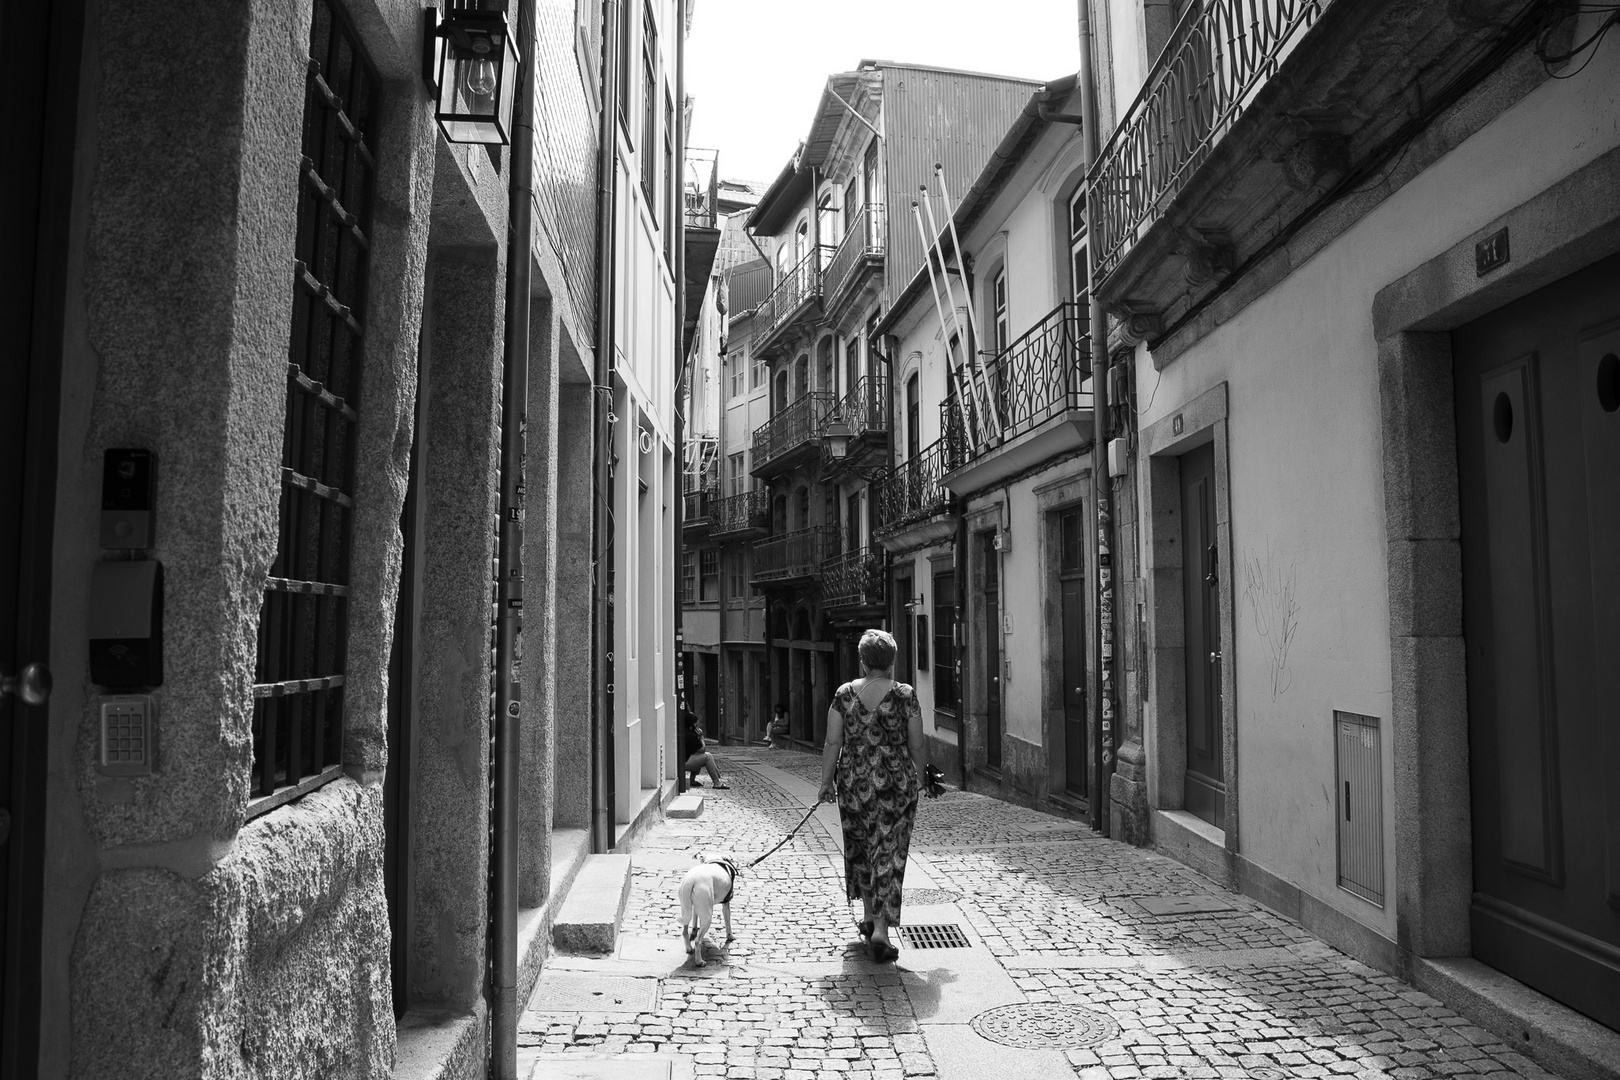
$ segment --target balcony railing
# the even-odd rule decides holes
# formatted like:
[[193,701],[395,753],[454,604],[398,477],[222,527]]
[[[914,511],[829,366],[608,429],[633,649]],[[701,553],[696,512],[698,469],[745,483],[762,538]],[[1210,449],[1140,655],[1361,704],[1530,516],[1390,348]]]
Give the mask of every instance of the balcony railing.
[[[1089,339],[1083,332],[1084,311],[1071,302],[1064,302],[984,366],[980,380],[961,367],[956,371],[956,398],[942,404],[943,441],[958,455],[957,464],[963,464],[1035,428],[1055,416],[1086,403],[1082,388],[1090,374]],[[965,403],[965,409],[957,407],[957,399]]]
[[717,166],[718,150],[688,147],[685,152],[685,174],[683,184],[683,213],[685,225],[690,228],[715,228],[717,220]]
[[864,376],[858,379],[854,387],[833,409],[827,416],[827,420],[837,419],[848,425],[850,435],[857,438],[868,433],[880,434],[888,431],[887,406],[887,379],[880,376]]
[[882,204],[871,204],[859,210],[833,254],[825,272],[825,295],[830,299],[837,297],[862,259],[868,257],[881,257],[885,252],[884,217]]
[[881,606],[884,602],[884,564],[882,552],[864,546],[827,559],[822,565],[822,591],[824,608],[856,606]]
[[1292,48],[1302,39],[1331,0],[1197,0],[1180,20],[1135,101],[1103,149],[1089,177],[1088,218],[1097,282],[1105,281],[1157,216],[1171,203]]
[[710,503],[709,510],[711,536],[760,530],[768,527],[769,497],[767,490],[759,489],[716,500]]
[[912,523],[955,511],[955,496],[941,481],[943,476],[954,468],[960,459],[952,455],[949,441],[943,438],[931,444],[916,456],[897,465],[888,478],[877,487],[876,525],[879,532],[897,531]]
[[833,542],[833,531],[831,527],[817,526],[758,542],[753,549],[753,581],[767,582],[819,577],[824,559]]
[[757,474],[777,459],[800,446],[819,439],[824,418],[834,403],[833,394],[822,392],[813,392],[802,395],[779,413],[754,431],[752,443],[753,470]]
[[833,251],[831,245],[820,245],[808,253],[795,265],[785,270],[758,313],[761,327],[760,344],[764,344],[764,339],[787,324],[805,303],[820,296],[824,271]]

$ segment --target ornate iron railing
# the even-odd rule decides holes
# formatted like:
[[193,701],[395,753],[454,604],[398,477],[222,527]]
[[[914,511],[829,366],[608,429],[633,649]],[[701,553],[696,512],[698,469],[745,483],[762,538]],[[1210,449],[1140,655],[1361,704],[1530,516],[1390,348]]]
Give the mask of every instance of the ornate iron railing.
[[1089,176],[1088,219],[1097,283],[1107,279],[1136,241],[1175,198],[1267,80],[1274,75],[1282,59],[1303,37],[1331,0],[1196,0],[1178,23],[1130,109],[1107,142]]
[[825,295],[830,298],[837,296],[860,261],[867,256],[881,257],[885,250],[884,217],[882,204],[873,204],[860,209],[831,257],[824,278]]
[[846,553],[829,558],[822,563],[822,591],[824,608],[864,605],[882,606],[884,599],[884,564],[882,551],[863,546]]
[[808,253],[795,265],[786,270],[761,308],[761,314],[767,317],[765,323],[767,334],[781,327],[807,301],[820,296],[824,270],[833,250],[830,245],[820,245]]
[[766,528],[768,524],[769,510],[769,494],[764,488],[712,501],[709,507],[711,537],[715,536]]
[[940,514],[952,513],[955,509],[955,495],[941,482],[944,475],[954,467],[948,440],[941,437],[916,456],[897,465],[888,478],[878,485],[876,491],[876,524],[879,531],[894,531],[910,523]]
[[752,458],[756,471],[776,458],[802,444],[820,437],[823,420],[835,400],[829,392],[811,392],[801,396],[782,411],[754,431],[752,443]]
[[961,366],[955,373],[957,395],[968,407],[960,411],[951,400],[941,414],[948,441],[963,454],[958,463],[976,458],[1067,410],[1083,405],[1082,385],[1090,374],[1089,341],[1080,322],[1085,313],[1072,302],[1064,302],[984,366],[977,377]]
[[887,379],[880,376],[864,376],[858,379],[854,387],[827,415],[826,421],[837,419],[848,425],[851,436],[857,437],[868,432],[880,433],[888,430],[887,407]]
[[683,185],[683,215],[686,226],[696,228],[715,228],[717,221],[717,150],[688,147],[685,151],[685,167]]
[[753,580],[762,582],[820,576],[825,554],[833,544],[833,528],[819,525],[759,542],[753,547]]

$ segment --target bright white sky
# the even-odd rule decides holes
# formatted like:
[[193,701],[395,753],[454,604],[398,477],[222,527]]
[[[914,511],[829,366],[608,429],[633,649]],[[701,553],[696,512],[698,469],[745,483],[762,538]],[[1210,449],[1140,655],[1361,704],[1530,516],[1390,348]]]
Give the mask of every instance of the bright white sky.
[[808,130],[827,76],[854,68],[862,58],[914,63],[1050,81],[1075,71],[1078,63],[1077,0],[694,0],[690,38],[686,42],[687,92],[695,98],[690,139],[691,146],[718,149],[721,177],[764,182],[774,179]]

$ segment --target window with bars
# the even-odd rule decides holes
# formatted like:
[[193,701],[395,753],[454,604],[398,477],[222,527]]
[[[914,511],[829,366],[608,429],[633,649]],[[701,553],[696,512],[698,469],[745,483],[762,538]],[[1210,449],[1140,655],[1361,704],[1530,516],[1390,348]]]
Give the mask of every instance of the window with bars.
[[340,12],[324,0],[315,0],[307,72],[293,282],[293,320],[289,346],[277,548],[261,609],[253,699],[253,763],[250,816],[268,811],[337,777],[341,769],[357,412],[362,372],[371,201],[376,164],[370,144],[377,99],[378,76]]

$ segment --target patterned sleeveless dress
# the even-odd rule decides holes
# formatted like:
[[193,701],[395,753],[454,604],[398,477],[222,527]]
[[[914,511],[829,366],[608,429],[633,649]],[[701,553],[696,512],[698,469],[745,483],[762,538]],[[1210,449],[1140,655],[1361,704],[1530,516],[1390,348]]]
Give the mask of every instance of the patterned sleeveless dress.
[[844,842],[847,896],[851,900],[872,897],[874,916],[881,915],[893,927],[901,924],[902,884],[919,793],[916,769],[908,748],[908,723],[921,709],[912,686],[896,682],[873,711],[868,711],[852,683],[846,683],[838,689],[833,703],[843,718],[843,742],[837,769],[838,795]]

